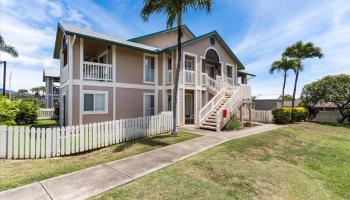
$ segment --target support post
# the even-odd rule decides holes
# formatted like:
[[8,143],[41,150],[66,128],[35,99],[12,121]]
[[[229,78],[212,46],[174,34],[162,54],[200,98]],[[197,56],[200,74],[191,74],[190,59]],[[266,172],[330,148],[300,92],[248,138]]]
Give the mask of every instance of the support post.
[[249,122],[251,126],[252,124],[252,105],[253,104],[249,103]]
[[239,109],[240,113],[240,121],[242,124],[243,120],[243,105],[240,105]]
[[6,61],[3,61],[4,65],[3,81],[3,96],[5,96],[6,86]]

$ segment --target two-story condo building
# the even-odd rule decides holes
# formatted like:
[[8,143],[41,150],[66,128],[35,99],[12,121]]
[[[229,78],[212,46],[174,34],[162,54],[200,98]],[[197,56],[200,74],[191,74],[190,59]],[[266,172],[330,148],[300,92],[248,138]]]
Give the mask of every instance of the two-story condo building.
[[[127,40],[65,24],[58,23],[54,53],[54,58],[60,59],[60,89],[61,101],[60,120],[62,125],[72,125],[106,121],[152,115],[171,110],[177,54],[177,28],[170,29]],[[249,102],[250,96],[250,89],[247,85],[247,76],[252,75],[245,72],[245,68],[225,42],[216,31],[199,36],[195,36],[187,26],[182,25],[182,61],[180,71],[177,113],[177,120],[179,125],[190,124],[199,124],[205,127],[214,123],[213,118],[211,119],[230,97],[237,95],[234,91],[244,86],[243,90],[244,96],[239,99],[241,103]]]

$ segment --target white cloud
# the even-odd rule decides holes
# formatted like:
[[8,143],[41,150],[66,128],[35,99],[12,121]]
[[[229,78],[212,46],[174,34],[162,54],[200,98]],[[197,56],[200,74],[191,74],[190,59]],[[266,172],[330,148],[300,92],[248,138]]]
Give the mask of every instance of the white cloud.
[[[244,62],[247,69],[259,76],[251,81],[254,93],[266,93],[272,90],[276,92],[281,90],[282,81],[278,74],[272,76],[267,73],[271,63],[278,58],[286,47],[299,40],[314,42],[317,46],[321,46],[325,56],[322,60],[308,60],[304,62],[305,67],[305,71],[301,74],[298,85],[298,92],[299,94],[303,85],[329,74],[350,73],[350,63],[348,59],[350,55],[350,29],[349,22],[344,19],[350,11],[350,4],[346,1],[339,1],[321,1],[317,4],[313,4],[309,7],[307,4],[299,5],[302,9],[297,7],[291,8],[290,5],[286,6],[289,10],[285,10],[284,6],[280,5],[281,2],[265,5],[265,2],[257,1],[253,8],[249,8],[254,11],[250,19],[252,22],[244,38],[239,44],[235,46],[234,50]],[[292,72],[291,77],[287,84],[289,93],[291,93],[294,80]],[[280,82],[276,81],[277,78]]]

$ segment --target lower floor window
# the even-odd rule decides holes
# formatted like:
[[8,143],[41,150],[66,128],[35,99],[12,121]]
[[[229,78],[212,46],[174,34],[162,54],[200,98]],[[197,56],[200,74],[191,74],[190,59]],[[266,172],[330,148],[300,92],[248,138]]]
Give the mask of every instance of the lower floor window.
[[144,94],[144,115],[147,116],[154,115],[155,113],[155,111],[154,94]]
[[104,112],[107,110],[106,107],[106,102],[107,98],[106,97],[106,93],[101,93],[88,92],[84,93],[84,111],[89,112]]

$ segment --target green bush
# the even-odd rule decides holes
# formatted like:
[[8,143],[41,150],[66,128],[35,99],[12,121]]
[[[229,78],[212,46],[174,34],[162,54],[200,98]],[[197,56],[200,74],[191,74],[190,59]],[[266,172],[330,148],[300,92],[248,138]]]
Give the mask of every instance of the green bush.
[[237,130],[241,129],[241,126],[242,128],[240,121],[238,120],[234,120],[236,119],[231,118],[227,123],[224,128],[224,130],[229,131]]
[[0,124],[3,125],[11,125],[18,124],[16,125],[32,124],[37,120],[38,114],[38,106],[35,101],[25,101],[19,100],[15,101],[11,101],[6,98],[1,98],[0,101]]
[[272,111],[273,117],[273,121],[278,124],[283,124],[297,122],[304,121],[308,118],[309,112],[307,108],[301,107],[296,107],[294,108],[274,108]]
[[273,108],[272,112],[273,118],[274,123],[279,124],[285,124],[291,122],[291,108]]
[[291,122],[298,122],[307,120],[309,113],[308,109],[303,107],[294,107],[296,108],[291,108]]

